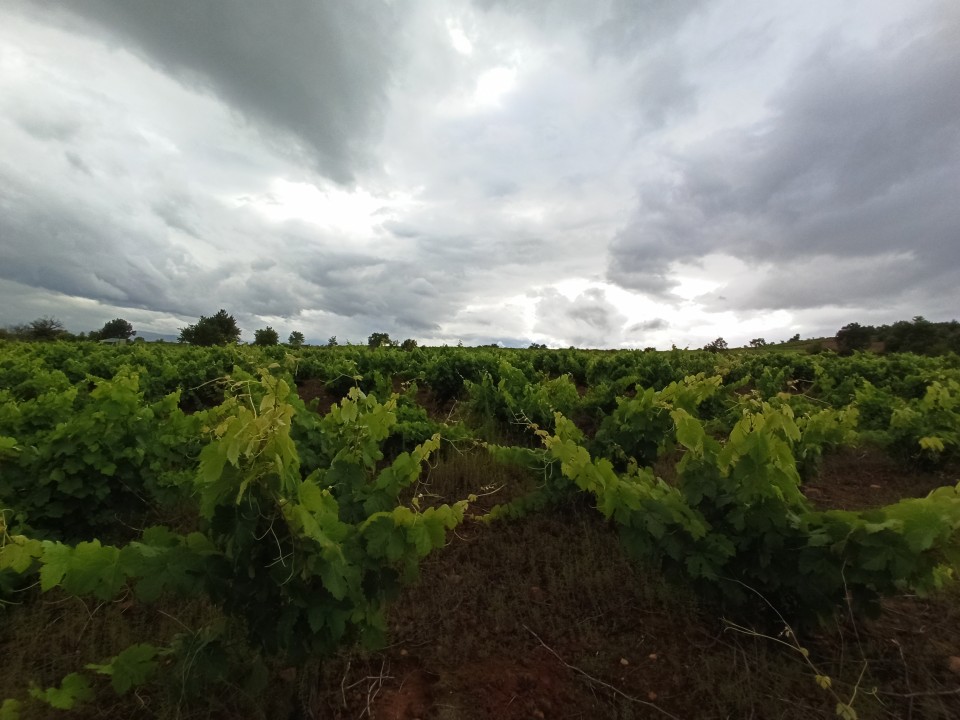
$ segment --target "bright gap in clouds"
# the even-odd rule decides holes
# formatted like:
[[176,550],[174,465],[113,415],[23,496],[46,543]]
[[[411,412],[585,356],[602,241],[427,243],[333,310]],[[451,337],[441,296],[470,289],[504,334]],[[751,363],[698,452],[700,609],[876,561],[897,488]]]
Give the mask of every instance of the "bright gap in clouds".
[[671,289],[672,294],[689,301],[723,286],[724,283],[704,278],[677,276],[675,279],[676,284]]
[[470,56],[473,52],[473,44],[458,21],[449,17],[446,21],[446,26],[451,44],[456,51],[463,55]]
[[[727,284],[710,277],[718,267],[728,268],[740,262],[731,258],[710,256],[701,264],[675,266],[668,278],[675,284],[671,294],[678,300],[659,300],[607,283],[584,278],[569,278],[537,289],[531,297],[540,300],[555,292],[571,303],[608,302],[623,319],[597,346],[631,348],[654,346],[663,349],[672,346],[698,348],[722,335],[732,346],[746,345],[754,337],[763,337],[771,342],[784,340],[796,332],[797,317],[787,310],[754,311],[747,314],[711,306],[717,290],[721,291]],[[538,316],[533,312],[523,314],[521,323],[524,333],[539,342],[554,346],[563,346],[562,329],[559,325],[555,336],[548,330],[535,331]],[[509,306],[517,306],[514,298],[498,307],[501,314]],[[496,306],[488,306],[490,312]]]
[[267,219],[277,222],[292,220],[301,220],[323,227],[357,236],[369,236],[386,220],[393,216],[395,212],[413,207],[416,203],[409,193],[395,192],[386,197],[379,197],[359,186],[351,191],[332,186],[321,188],[309,182],[294,182],[279,178],[273,181],[268,192],[252,199],[246,197],[234,199],[236,204],[251,206]]
[[477,81],[473,99],[475,104],[482,107],[499,106],[502,98],[513,89],[516,83],[516,69],[501,66],[488,70],[481,74]]

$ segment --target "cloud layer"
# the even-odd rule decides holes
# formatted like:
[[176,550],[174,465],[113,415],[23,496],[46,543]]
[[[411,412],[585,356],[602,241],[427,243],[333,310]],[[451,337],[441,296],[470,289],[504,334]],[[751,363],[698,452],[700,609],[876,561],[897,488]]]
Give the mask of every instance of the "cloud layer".
[[697,346],[722,335],[734,345],[759,336],[828,335],[847,322],[888,322],[918,314],[949,320],[960,298],[960,78],[960,9],[947,1],[819,3],[774,7],[759,0],[532,2],[450,0],[431,4],[278,2],[60,3],[12,1],[0,8],[0,291],[0,325],[53,313],[79,332],[121,315],[146,330],[168,332],[224,306],[238,318],[247,338],[265,324],[321,342],[331,335],[359,341],[377,330],[426,342],[496,342],[610,347]]

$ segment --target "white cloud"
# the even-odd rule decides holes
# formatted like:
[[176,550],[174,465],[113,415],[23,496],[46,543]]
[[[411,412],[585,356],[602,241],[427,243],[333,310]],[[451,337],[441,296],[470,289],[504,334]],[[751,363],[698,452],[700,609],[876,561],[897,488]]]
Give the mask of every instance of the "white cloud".
[[325,184],[321,187],[312,182],[295,182],[276,177],[270,183],[267,192],[254,198],[243,196],[232,199],[236,205],[250,207],[271,221],[303,220],[329,230],[342,232],[351,237],[366,238],[372,236],[380,225],[400,215],[416,203],[408,193],[395,192],[385,197],[374,196],[371,192],[359,186],[347,189],[331,184]]
[[448,32],[451,45],[457,52],[468,56],[473,54],[473,43],[467,35],[459,21],[448,17],[445,24]]

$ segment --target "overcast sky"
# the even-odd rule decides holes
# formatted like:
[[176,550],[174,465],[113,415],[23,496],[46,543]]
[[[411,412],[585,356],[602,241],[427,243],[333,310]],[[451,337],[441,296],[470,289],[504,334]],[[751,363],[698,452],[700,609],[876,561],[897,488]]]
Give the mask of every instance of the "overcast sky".
[[885,323],[921,314],[936,321],[960,316],[960,2],[906,0],[497,0],[402,2],[294,0],[73,0],[66,2],[3,0],[0,11],[0,326],[53,314],[77,333],[121,316],[141,330],[170,333],[223,307],[235,316],[249,341],[256,327],[303,331],[310,342],[362,340],[376,330],[422,342],[603,347],[700,346],[721,335],[734,346],[756,337],[829,336],[846,322]]

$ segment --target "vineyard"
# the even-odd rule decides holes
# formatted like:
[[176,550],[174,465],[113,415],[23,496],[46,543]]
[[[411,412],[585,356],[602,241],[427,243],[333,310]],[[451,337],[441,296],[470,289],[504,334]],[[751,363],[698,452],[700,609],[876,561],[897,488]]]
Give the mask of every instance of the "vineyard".
[[230,347],[0,342],[0,638],[5,670],[0,681],[0,718],[354,718],[735,717],[948,718],[960,716],[960,594],[952,577],[960,564],[960,357],[855,353],[527,350],[490,348]]

